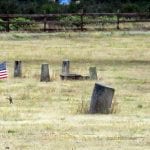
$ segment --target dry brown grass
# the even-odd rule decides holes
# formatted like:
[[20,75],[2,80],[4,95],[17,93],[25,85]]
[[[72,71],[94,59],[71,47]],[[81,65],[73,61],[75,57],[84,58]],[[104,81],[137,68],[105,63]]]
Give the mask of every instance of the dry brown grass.
[[[135,149],[139,150],[143,149],[148,150],[150,147],[149,130],[150,132],[150,91],[150,57],[150,32],[97,32],[73,33],[37,33],[33,34],[25,33],[12,33],[6,34],[2,33],[0,36],[0,51],[1,55],[0,60],[8,60],[9,77],[7,81],[0,81],[0,93],[1,97],[0,104],[0,149],[5,149],[9,147],[11,150],[36,149],[49,149],[80,150],[118,149],[131,150]],[[76,72],[86,75],[90,66],[96,66],[98,71],[99,82],[110,85],[116,89],[114,100],[117,106],[114,110],[114,114],[108,115],[92,115],[82,113],[87,110],[95,81],[60,81],[59,76],[61,68],[61,61],[66,58],[70,59],[72,72]],[[53,76],[53,81],[49,83],[43,83],[39,82],[40,70],[40,65],[45,62],[49,63]],[[13,79],[13,64],[14,60],[23,60],[23,79]],[[11,106],[6,98],[9,94],[13,96],[14,104]]]

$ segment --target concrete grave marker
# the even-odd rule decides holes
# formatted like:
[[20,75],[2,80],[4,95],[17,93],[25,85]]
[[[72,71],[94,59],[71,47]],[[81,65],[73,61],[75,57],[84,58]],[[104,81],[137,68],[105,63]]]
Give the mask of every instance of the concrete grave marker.
[[90,67],[89,69],[90,79],[93,80],[97,80],[97,72],[96,67]]
[[110,110],[112,104],[112,100],[114,95],[115,90],[113,88],[97,83],[95,83],[95,84],[92,95],[91,100],[90,109],[90,113],[94,114],[95,113],[99,113],[108,114]]
[[44,82],[49,82],[50,80],[49,69],[49,65],[47,64],[42,64],[41,67],[41,77],[40,81],[42,82],[46,81]]
[[70,61],[68,60],[63,60],[62,65],[62,74],[66,75],[70,73]]
[[21,77],[22,75],[22,62],[20,61],[15,61],[14,66],[14,77]]

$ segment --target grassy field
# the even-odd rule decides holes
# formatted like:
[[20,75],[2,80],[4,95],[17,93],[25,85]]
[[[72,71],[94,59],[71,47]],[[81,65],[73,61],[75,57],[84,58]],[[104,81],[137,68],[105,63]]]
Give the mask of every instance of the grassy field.
[[[0,82],[0,150],[8,149],[15,150],[88,150],[111,150],[150,150],[150,32],[111,32],[57,33],[10,33],[0,33],[0,61],[8,61],[9,76],[8,80]],[[84,75],[88,75],[88,70],[90,66],[96,66],[98,72],[99,82],[112,86],[116,89],[114,100],[115,102],[114,113],[107,115],[92,115],[84,113],[84,109],[89,107],[91,96],[95,81],[61,81],[59,75],[61,68],[61,63],[63,59],[69,59],[71,62],[71,71]],[[40,68],[42,63],[49,63],[51,71],[52,82],[44,83],[40,83]],[[13,66],[14,60],[23,60],[23,78],[13,78]],[[13,98],[14,103],[10,105],[8,100],[6,99],[10,94]],[[83,108],[81,107],[83,103]]]

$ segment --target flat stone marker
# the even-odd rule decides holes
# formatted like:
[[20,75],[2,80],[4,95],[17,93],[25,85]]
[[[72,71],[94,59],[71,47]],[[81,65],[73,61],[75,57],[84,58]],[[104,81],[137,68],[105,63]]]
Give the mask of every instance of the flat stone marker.
[[89,69],[90,79],[93,80],[97,80],[97,72],[96,67],[90,67]]
[[62,74],[69,74],[70,72],[70,61],[68,60],[63,60],[62,65]]
[[21,77],[22,75],[22,62],[20,61],[15,61],[14,66],[14,77]]
[[64,60],[62,63],[62,73],[60,75],[61,80],[85,80],[89,79],[89,76],[83,76],[79,74],[75,73],[70,73],[70,61],[68,60]]
[[50,80],[49,69],[49,65],[47,64],[42,64],[41,67],[41,77],[40,81],[43,82],[49,82]]
[[82,80],[83,79],[82,75],[71,73],[69,74],[60,74],[61,79],[64,80]]
[[95,114],[93,113],[97,113],[108,114],[110,110],[112,104],[112,100],[114,95],[115,89],[112,88],[101,84],[99,83],[95,83],[95,84],[92,95],[91,100],[90,109],[90,113]]

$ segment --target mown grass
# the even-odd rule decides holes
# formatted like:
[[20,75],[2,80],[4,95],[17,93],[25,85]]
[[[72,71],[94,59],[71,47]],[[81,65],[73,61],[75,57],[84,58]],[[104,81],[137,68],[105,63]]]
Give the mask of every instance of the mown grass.
[[[127,150],[138,149],[150,149],[149,135],[150,127],[150,77],[150,32],[110,32],[60,33],[11,33],[1,33],[0,38],[0,45],[1,61],[7,61],[9,72],[9,78],[5,81],[0,81],[0,93],[1,97],[0,102],[0,149],[12,149],[16,150],[25,149],[63,149],[67,150],[86,149],[94,150],[105,149],[123,149]],[[71,62],[71,71],[86,75],[90,66],[96,66],[98,72],[99,82],[112,86],[116,89],[114,100],[116,103],[114,114],[106,115],[92,115],[84,113],[89,106],[90,99],[95,81],[60,81],[59,74],[61,70],[61,64],[62,60],[68,58]],[[51,71],[52,81],[48,83],[40,83],[40,65],[45,62],[49,63]],[[13,66],[14,60],[23,60],[23,78],[13,79]],[[13,103],[11,106],[7,98],[10,94],[13,98]],[[82,106],[86,108],[84,110]]]

